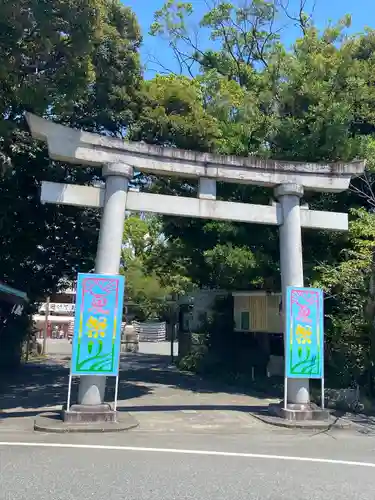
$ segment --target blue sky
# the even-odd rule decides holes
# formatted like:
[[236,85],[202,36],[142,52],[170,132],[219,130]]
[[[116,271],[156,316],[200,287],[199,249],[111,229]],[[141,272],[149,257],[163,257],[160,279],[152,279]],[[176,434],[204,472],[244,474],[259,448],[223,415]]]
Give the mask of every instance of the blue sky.
[[[124,4],[131,7],[136,14],[143,33],[144,41],[142,49],[142,58],[143,62],[147,67],[146,76],[151,77],[155,74],[156,70],[162,70],[154,61],[156,59],[168,68],[176,69],[172,56],[167,46],[164,41],[148,36],[148,31],[153,19],[154,12],[164,4],[164,0],[123,0]],[[315,0],[314,19],[316,24],[320,27],[324,27],[329,19],[334,21],[346,14],[352,14],[352,23],[351,32],[357,32],[362,31],[365,26],[375,27],[374,6],[374,0]],[[195,15],[198,20],[206,9],[206,5],[205,0],[190,0],[194,7]],[[284,42],[291,43],[298,33],[292,27],[284,32]],[[289,0],[290,9],[299,4],[299,0]],[[313,0],[308,0],[311,7]]]

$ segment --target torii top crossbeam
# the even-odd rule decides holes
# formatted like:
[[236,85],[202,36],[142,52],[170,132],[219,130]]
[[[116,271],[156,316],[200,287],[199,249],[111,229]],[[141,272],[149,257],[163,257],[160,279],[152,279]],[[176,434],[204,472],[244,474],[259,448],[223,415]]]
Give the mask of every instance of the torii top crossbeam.
[[223,182],[242,183],[272,187],[286,183],[296,183],[307,190],[329,192],[340,192],[348,189],[351,178],[362,174],[365,167],[364,161],[340,162],[331,164],[281,161],[260,159],[252,156],[243,157],[202,153],[172,148],[168,148],[121,140],[79,130],[60,125],[27,112],[26,117],[33,137],[47,142],[51,159],[77,164],[102,167],[104,164],[123,163],[142,171],[157,175],[178,176],[188,178],[206,178]]

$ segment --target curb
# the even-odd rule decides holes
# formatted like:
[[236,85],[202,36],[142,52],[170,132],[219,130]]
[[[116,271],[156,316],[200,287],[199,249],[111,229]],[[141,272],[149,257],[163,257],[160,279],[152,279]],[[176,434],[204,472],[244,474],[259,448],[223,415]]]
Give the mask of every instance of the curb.
[[54,433],[109,433],[127,431],[135,428],[139,426],[139,422],[134,417],[127,413],[123,413],[116,422],[102,422],[74,424],[64,422],[61,418],[61,414],[58,412],[49,412],[45,413],[42,413],[35,418],[34,423],[34,430],[39,432]]
[[250,415],[256,419],[262,422],[275,427],[304,430],[329,430],[333,429],[346,430],[353,429],[352,423],[348,421],[343,421],[343,419],[332,419],[332,421],[317,421],[319,420],[311,421],[313,420],[290,421],[279,417],[263,414],[265,415],[261,415],[256,413],[250,412]]

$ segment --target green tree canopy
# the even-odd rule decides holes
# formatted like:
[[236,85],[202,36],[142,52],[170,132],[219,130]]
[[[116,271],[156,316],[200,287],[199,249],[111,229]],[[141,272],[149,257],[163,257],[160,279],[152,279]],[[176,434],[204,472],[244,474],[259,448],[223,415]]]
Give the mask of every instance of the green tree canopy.
[[58,278],[74,276],[78,268],[89,270],[93,268],[98,225],[98,213],[94,210],[40,205],[39,188],[42,180],[87,184],[100,177],[101,173],[89,168],[78,168],[50,161],[46,148],[31,139],[22,112],[28,110],[71,125],[114,134],[121,136],[134,119],[137,111],[133,104],[141,76],[137,50],[140,42],[140,32],[133,13],[116,0],[82,0],[78,2],[62,1],[42,3],[29,0],[13,6],[5,0],[0,7],[1,28],[0,45],[0,85],[2,90],[0,98],[0,157],[2,164],[0,223],[3,242],[0,269],[0,274],[4,280],[27,291],[31,299],[45,295],[46,291],[57,285]]
[[[302,10],[295,15],[285,10],[285,2],[258,0],[247,2],[214,0],[198,22],[198,29],[192,24],[196,16],[192,4],[170,0],[155,15],[155,21],[151,28],[152,35],[164,37],[176,57],[185,76],[156,77],[147,88],[159,87],[159,95],[168,95],[168,81],[180,81],[194,89],[199,97],[195,102],[201,116],[213,121],[214,127],[204,127],[204,143],[199,123],[191,125],[187,92],[179,94],[178,113],[170,112],[169,102],[159,98],[153,107],[152,129],[147,124],[147,113],[141,117],[135,128],[139,137],[147,141],[179,147],[230,154],[312,162],[349,161],[357,157],[365,157],[369,163],[366,175],[353,181],[350,191],[342,194],[306,193],[303,201],[309,204],[310,208],[350,212],[351,224],[349,233],[328,233],[324,231],[303,231],[305,284],[320,283],[327,290],[327,337],[336,355],[341,346],[348,345],[345,366],[359,366],[362,374],[372,363],[365,354],[372,332],[371,321],[363,314],[368,298],[368,284],[371,273],[371,254],[373,250],[374,184],[374,87],[373,83],[375,31],[368,29],[356,35],[349,35],[350,15],[319,29],[310,15]],[[173,255],[197,285],[232,289],[266,288],[272,290],[280,290],[280,278],[277,228],[223,222],[163,217],[163,231],[170,245],[163,257],[167,260]],[[272,191],[262,187],[219,184],[218,199],[267,204],[273,197]],[[198,186],[192,181],[152,178],[151,190],[177,195],[196,196]],[[290,48],[282,43],[280,18],[285,15],[300,27],[300,33]],[[178,133],[187,131],[188,141]],[[201,33],[204,43],[199,43]],[[336,286],[344,281],[346,286]]]
[[[44,298],[56,288],[61,278],[73,278],[78,270],[87,271],[93,269],[98,230],[98,211],[84,208],[48,206],[40,203],[41,180],[89,184],[101,177],[101,172],[90,168],[81,168],[50,161],[46,147],[32,140],[24,119],[24,112],[29,111],[72,126],[103,132],[122,137],[137,116],[140,99],[139,93],[141,73],[138,49],[141,39],[138,25],[132,11],[117,0],[52,0],[48,2],[29,0],[14,3],[4,0],[0,6],[0,224],[2,241],[0,261],[0,277],[7,283],[27,292],[32,304]],[[2,332],[0,351],[7,357],[6,345],[17,345],[25,330],[13,327],[12,332]]]

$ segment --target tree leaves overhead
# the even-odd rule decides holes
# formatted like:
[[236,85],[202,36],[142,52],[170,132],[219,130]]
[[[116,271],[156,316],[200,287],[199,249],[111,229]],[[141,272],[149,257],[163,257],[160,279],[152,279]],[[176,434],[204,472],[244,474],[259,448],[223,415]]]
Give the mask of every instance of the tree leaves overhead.
[[140,61],[138,51],[141,40],[140,30],[133,12],[129,8],[124,6],[117,0],[102,0],[103,5],[101,12],[100,37],[94,39],[91,64],[92,68],[92,82],[84,89],[84,93],[65,103],[67,110],[61,118],[74,126],[79,126],[85,129],[120,137],[124,137],[129,127],[138,115],[142,99],[140,92],[141,78]]
[[[215,0],[207,5],[207,11],[198,20],[191,4],[169,0],[156,14],[151,33],[166,38],[182,66],[193,74],[191,79],[182,76],[158,77],[149,83],[146,92],[152,95],[154,86],[158,87],[158,95],[178,95],[178,112],[171,111],[169,102],[159,98],[153,108],[151,137],[161,144],[215,151],[226,154],[250,155],[315,162],[344,160],[349,161],[358,156],[371,156],[371,147],[366,137],[372,130],[374,119],[372,111],[375,88],[373,84],[374,62],[371,49],[374,42],[374,32],[370,30],[358,36],[349,36],[346,30],[351,21],[349,15],[321,30],[316,27],[310,15],[304,11],[305,1],[296,15],[287,11],[285,3],[255,0],[244,3]],[[211,285],[207,256],[216,256],[216,265],[224,279],[215,281],[217,286],[224,285],[232,272],[227,263],[236,261],[236,255],[242,252],[242,261],[248,263],[249,277],[256,271],[259,277],[253,281],[262,285],[266,282],[278,287],[277,231],[269,228],[241,225],[240,236],[229,237],[228,246],[224,253],[220,236],[223,228],[231,227],[234,235],[237,224],[200,221],[183,221],[167,218],[165,228],[167,236],[184,242],[186,254],[192,256],[191,267],[199,269],[199,283]],[[336,196],[306,193],[306,200],[312,207],[347,211],[353,204],[360,206],[364,202],[363,192],[367,189],[367,203],[371,198],[369,183],[358,179],[353,186],[356,193]],[[307,278],[325,251],[329,241],[333,258],[339,258],[337,253],[345,242],[346,236],[316,232],[304,234]],[[263,188],[225,185],[218,187],[218,194],[227,200],[267,204],[273,196],[272,191]],[[281,43],[281,27],[288,18],[300,26],[300,35],[289,49]],[[196,96],[194,113],[185,113],[191,109],[189,94],[171,90],[171,81],[183,81],[185,86],[193,88]],[[204,126],[204,143],[199,121],[190,118],[199,115],[214,120],[215,128]],[[141,117],[137,136],[149,141],[147,134],[142,136],[140,130],[150,130]],[[186,189],[176,183],[171,191],[175,194],[183,194]],[[247,287],[239,278],[230,285],[235,288]],[[258,264],[245,256],[249,248]],[[166,192],[166,184],[160,181],[160,188]],[[198,21],[199,31],[194,27],[193,20]],[[219,265],[217,260],[221,254],[223,262]],[[191,190],[196,194],[196,187],[191,184]],[[201,31],[205,42],[200,44]],[[162,129],[163,133],[153,133]]]
[[186,149],[207,150],[213,149],[215,140],[220,138],[220,131],[216,119],[203,109],[203,93],[199,82],[180,76],[157,76],[154,80],[144,82],[144,104],[140,118],[130,132],[130,138],[134,140],[143,140],[150,143],[168,145]]
[[2,0],[1,4],[0,39],[1,68],[0,77],[1,92],[0,97],[0,106],[7,116],[16,117],[26,109],[31,109],[37,112],[44,112],[47,106],[73,95],[78,89],[82,89],[93,79],[91,55],[94,43],[100,35],[102,3],[92,0],[80,0],[76,1],[64,0],[56,1],[22,0],[15,5],[12,1]]
[[[289,10],[288,3],[282,1],[250,0],[246,2],[214,0],[207,3],[206,11],[199,17],[190,3],[168,0],[156,14],[150,33],[166,40],[179,65],[182,76],[157,77],[147,84],[146,94],[154,94],[150,89],[157,85],[160,95],[169,95],[171,81],[182,81],[187,88],[193,88],[196,96],[193,114],[189,93],[171,91],[168,102],[158,97],[153,104],[152,119],[146,110],[137,124],[137,137],[160,144],[246,156],[253,155],[269,158],[315,162],[349,161],[360,156],[368,160],[367,175],[353,181],[350,191],[342,194],[305,193],[304,200],[310,208],[350,212],[351,224],[349,233],[329,233],[325,231],[303,231],[305,284],[320,283],[327,291],[328,338],[332,349],[331,361],[341,346],[346,353],[341,364],[346,370],[356,364],[362,374],[372,366],[364,347],[371,345],[371,321],[363,314],[368,296],[368,284],[372,269],[374,202],[374,166],[375,31],[368,29],[357,35],[348,34],[351,18],[347,16],[320,29],[316,26],[304,0],[294,13]],[[165,217],[163,227],[171,255],[184,261],[186,273],[201,286],[237,289],[261,288],[280,290],[280,278],[277,228],[213,221],[181,219]],[[267,204],[274,196],[268,188],[218,184],[218,199]],[[154,179],[152,189],[174,195],[197,194],[195,183]],[[281,43],[291,24],[300,30],[291,47]],[[178,111],[174,113],[170,105],[171,93],[178,96]],[[200,126],[193,116],[204,116],[204,128]],[[212,128],[205,125],[214,119]]]
[[31,139],[23,117],[24,111],[28,110],[74,126],[121,136],[135,119],[138,112],[140,80],[141,76],[138,49],[141,39],[138,25],[132,12],[116,0],[41,1],[25,0],[16,4],[3,0],[0,6],[0,166],[3,174],[0,185],[0,223],[3,243],[0,264],[0,276],[7,282],[26,291],[32,300],[43,297],[57,286],[58,281],[64,277],[74,277],[78,270],[87,271],[93,269],[97,241],[99,212],[94,210],[40,204],[40,185],[42,180],[88,184],[101,176],[100,170],[72,166],[50,161],[46,146]]

